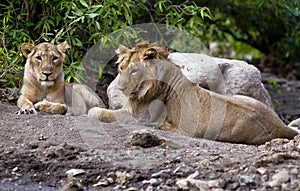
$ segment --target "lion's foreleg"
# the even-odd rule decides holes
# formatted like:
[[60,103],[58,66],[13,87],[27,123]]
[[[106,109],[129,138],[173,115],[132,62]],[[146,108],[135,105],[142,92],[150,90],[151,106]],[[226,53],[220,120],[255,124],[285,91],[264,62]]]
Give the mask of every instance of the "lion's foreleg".
[[15,113],[17,114],[35,114],[36,112],[36,111],[32,102],[24,96],[22,95],[18,98],[17,104],[20,109],[20,110]]
[[127,111],[123,109],[115,110],[106,109],[97,107],[92,107],[88,112],[88,117],[90,118],[97,119],[103,122],[109,123],[117,121],[123,123],[128,123],[133,122],[133,118],[132,117]]
[[92,108],[88,111],[88,117],[91,118],[100,120],[102,122],[110,123],[116,121],[117,121],[117,119],[114,113],[118,110],[113,110],[105,109],[97,107],[94,107]]
[[161,127],[161,129],[172,131],[176,131],[177,129],[177,128],[173,123],[169,121],[165,121]]
[[41,111],[46,112],[52,114],[65,114],[67,110],[67,106],[65,104],[59,103],[50,102],[45,100],[44,100],[40,102],[39,102],[34,105],[35,108]]

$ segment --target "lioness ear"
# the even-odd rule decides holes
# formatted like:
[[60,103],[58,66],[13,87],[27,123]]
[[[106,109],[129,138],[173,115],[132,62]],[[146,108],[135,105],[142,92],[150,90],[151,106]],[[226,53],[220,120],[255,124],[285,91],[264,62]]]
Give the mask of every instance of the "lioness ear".
[[115,51],[116,54],[121,54],[129,50],[129,48],[121,44],[119,46]]
[[152,59],[156,59],[158,58],[158,54],[156,49],[154,48],[149,48],[145,50],[141,55],[141,59],[144,60]]
[[69,48],[70,48],[70,47],[66,41],[58,45],[57,46],[58,50],[62,51],[63,52],[67,51],[65,50]]
[[33,48],[36,47],[32,44],[28,43],[23,43],[21,46],[21,50],[24,56],[27,58],[30,53],[31,53]]

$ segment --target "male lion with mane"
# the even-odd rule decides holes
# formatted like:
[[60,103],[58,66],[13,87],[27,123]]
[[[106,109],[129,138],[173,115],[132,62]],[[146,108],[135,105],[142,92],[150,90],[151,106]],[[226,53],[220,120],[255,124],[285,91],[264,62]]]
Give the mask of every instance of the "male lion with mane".
[[190,136],[234,143],[257,144],[261,144],[276,138],[286,138],[291,139],[299,133],[294,130],[286,126],[275,113],[262,103],[252,98],[244,96],[235,96],[229,97],[215,93],[200,87],[187,79],[176,65],[167,61],[167,56],[168,51],[164,47],[151,44],[143,43],[131,49],[121,46],[117,51],[119,54],[119,69],[120,77],[118,83],[118,87],[127,96],[127,100],[123,108],[118,110],[112,110],[95,107],[89,110],[88,115],[91,118],[95,118],[103,122],[114,122],[114,121],[134,123],[158,127],[163,129],[177,131]]
[[50,43],[43,43],[36,45],[25,43],[22,44],[21,49],[26,59],[23,81],[23,85],[21,89],[21,95],[18,100],[18,106],[20,109],[16,114],[27,114],[31,113],[33,114],[37,113],[37,110],[52,114],[64,114],[66,113],[74,115],[79,115],[86,114],[89,108],[96,107],[103,107],[104,105],[101,99],[88,87],[82,84],[70,84],[64,82],[63,66],[66,50],[70,46],[65,42],[58,45],[54,45]]

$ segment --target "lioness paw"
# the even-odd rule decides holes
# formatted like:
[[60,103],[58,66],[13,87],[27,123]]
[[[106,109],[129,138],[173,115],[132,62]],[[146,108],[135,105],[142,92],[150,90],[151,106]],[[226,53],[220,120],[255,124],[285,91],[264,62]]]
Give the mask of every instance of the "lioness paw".
[[39,102],[34,105],[35,109],[39,110],[40,111],[52,114],[65,114],[67,110],[67,106],[65,104],[49,102],[49,101],[44,100],[40,102]]
[[37,114],[36,110],[33,108],[29,109],[22,109],[16,112],[15,114],[19,115],[24,114]]
[[38,110],[47,112],[51,107],[52,105],[50,102],[46,101],[42,101],[40,102],[39,102],[35,104],[34,103],[34,107]]

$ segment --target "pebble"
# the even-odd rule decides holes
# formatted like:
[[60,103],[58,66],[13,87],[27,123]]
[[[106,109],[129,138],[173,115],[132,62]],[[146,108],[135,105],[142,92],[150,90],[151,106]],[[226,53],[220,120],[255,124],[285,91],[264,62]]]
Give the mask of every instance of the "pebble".
[[289,174],[288,170],[284,169],[281,170],[277,173],[272,176],[272,181],[268,182],[268,185],[273,188],[273,187],[280,186],[289,180],[290,176],[289,178]]
[[[200,180],[195,178],[199,175],[199,172],[197,171],[195,172],[187,177],[188,178],[181,179],[176,182],[176,184],[180,189],[185,190],[189,190],[194,187],[201,191],[202,190],[212,190],[216,191],[223,190],[222,188],[221,190],[221,183],[222,181],[218,179],[212,180]],[[211,189],[212,188],[214,189]]]
[[239,181],[241,185],[250,185],[255,184],[254,178],[250,176],[242,175],[241,177],[240,175]]
[[261,168],[257,168],[257,172],[258,172],[262,175],[266,173],[267,169],[263,167],[259,167]]
[[153,178],[157,178],[161,177],[161,175],[165,172],[160,171],[156,173],[154,173],[150,176]]
[[129,143],[130,145],[135,146],[139,146],[145,148],[153,147],[158,146],[165,142],[165,140],[161,139],[152,132],[148,130],[143,129],[141,130],[136,130],[132,132],[131,139]]
[[70,177],[74,177],[78,175],[86,173],[85,172],[85,171],[81,169],[71,169],[67,171],[66,170],[67,177],[72,178]]

